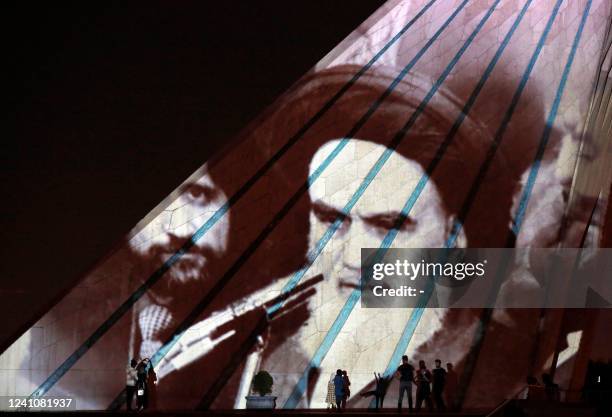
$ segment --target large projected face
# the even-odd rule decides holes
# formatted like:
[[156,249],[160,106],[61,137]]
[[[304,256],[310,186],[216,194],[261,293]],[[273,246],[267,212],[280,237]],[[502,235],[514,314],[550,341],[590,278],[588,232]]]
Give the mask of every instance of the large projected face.
[[[308,358],[325,357],[316,365],[321,376],[341,366],[350,374],[352,392],[359,393],[373,388],[372,371],[385,370],[402,329],[411,313],[406,309],[369,309],[350,302],[359,287],[361,248],[379,248],[386,236],[397,226],[400,216],[405,216],[392,242],[391,247],[425,248],[430,247],[444,247],[452,218],[446,208],[444,196],[438,185],[442,185],[442,178],[430,179],[422,166],[433,156],[427,145],[416,149],[410,144],[393,151],[375,140],[351,138],[344,148],[327,167],[326,159],[341,142],[337,138],[324,142],[314,153],[309,166],[310,177],[321,166],[325,167],[320,177],[309,185],[310,209],[309,251],[316,253],[322,242],[327,242],[313,265],[313,273],[321,273],[324,279],[316,288],[317,294],[309,300],[309,314],[298,324],[299,328],[294,337],[282,339],[273,334],[260,368],[271,371],[282,387],[281,396],[295,400],[293,387],[299,387],[304,375],[303,364],[309,362]],[[327,380],[313,377],[308,382],[312,392],[302,394],[298,407],[322,407],[327,389]],[[444,313],[442,309],[427,313],[427,326],[414,338],[414,347],[424,343],[441,327]],[[323,238],[338,218],[343,218],[342,223],[329,241]],[[370,172],[376,166],[382,167],[364,190],[360,188]],[[367,407],[367,401],[361,402],[361,396],[353,394],[353,406]],[[421,143],[428,141],[436,143],[438,135],[420,136]],[[414,191],[424,184],[414,205],[408,209],[407,202],[415,202]],[[382,155],[388,156],[384,164],[376,163]],[[344,216],[345,208],[354,202],[354,207]],[[461,246],[465,245],[466,240],[463,236],[458,241]]]
[[[392,230],[406,203],[425,173],[420,164],[404,157],[396,152],[392,152],[389,158],[359,199],[321,255],[321,261],[326,272],[338,278],[337,283],[339,288],[355,288],[359,285],[361,248],[379,247],[388,232]],[[329,227],[341,213],[379,157],[388,149],[383,146],[366,140],[352,139],[340,155],[334,159],[321,178],[310,186],[310,196],[313,206],[310,216],[311,228],[308,247],[313,248]],[[404,220],[393,242],[393,247],[440,247],[444,245],[449,223],[440,194],[432,182],[428,181],[417,201]],[[311,172],[322,164],[326,158],[338,144],[339,140],[334,140],[319,148],[310,165]]]
[[[188,186],[186,190],[164,211],[171,212],[171,216],[163,231],[138,246],[134,246],[133,250],[143,258],[148,265],[162,265],[205,223],[205,219],[218,210],[227,200],[226,194],[213,180],[210,174],[206,173],[203,177]],[[229,220],[227,215],[220,218],[211,229],[195,242],[194,246],[179,259],[165,274],[161,285],[154,286],[149,293],[156,303],[167,306],[179,305],[183,296],[191,298],[197,293],[201,283],[213,274],[214,265],[225,253],[228,243]]]

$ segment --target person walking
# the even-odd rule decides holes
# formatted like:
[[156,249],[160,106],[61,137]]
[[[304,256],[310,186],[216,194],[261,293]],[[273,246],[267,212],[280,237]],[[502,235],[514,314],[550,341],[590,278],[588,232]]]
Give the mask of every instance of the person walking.
[[132,405],[135,392],[136,394],[137,374],[137,369],[136,371],[137,362],[135,359],[131,359],[130,363],[126,366],[126,407],[128,411],[132,411]]
[[412,393],[412,384],[414,376],[414,367],[408,363],[408,359],[407,355],[402,355],[402,364],[397,368],[396,375],[399,375],[400,383],[399,388],[398,407],[398,411],[402,409],[403,394],[405,390],[408,399],[408,404],[410,412],[413,408]]

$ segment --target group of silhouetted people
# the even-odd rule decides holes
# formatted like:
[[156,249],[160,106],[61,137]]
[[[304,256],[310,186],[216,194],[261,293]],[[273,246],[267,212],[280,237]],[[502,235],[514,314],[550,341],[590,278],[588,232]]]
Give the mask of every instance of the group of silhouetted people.
[[[376,384],[375,390],[365,392],[361,394],[364,397],[375,396],[375,409],[383,408],[384,398],[393,375],[399,376],[399,384],[398,411],[401,411],[404,394],[405,392],[408,399],[408,406],[410,411],[413,411],[412,385],[416,384],[416,411],[421,410],[424,401],[430,412],[434,407],[434,402],[437,410],[441,411],[446,410],[446,405],[444,399],[445,388],[450,384],[454,390],[456,383],[456,376],[453,370],[452,364],[447,364],[448,371],[441,367],[441,360],[435,359],[435,367],[430,371],[423,360],[419,361],[419,366],[417,370],[408,362],[408,358],[405,354],[402,358],[402,363],[397,369],[395,374],[387,377],[374,373]],[[447,398],[453,398],[449,394]]]
[[157,377],[149,358],[144,358],[139,363],[136,359],[132,359],[126,369],[126,406],[128,411],[134,410],[132,407],[134,396],[136,396],[137,410],[143,410],[148,408],[155,402],[155,386]]
[[335,376],[333,373],[328,384],[328,391],[326,401],[328,409],[335,409],[340,412],[342,409],[346,408],[346,404],[347,400],[350,396],[350,387],[351,383],[346,370],[337,369]]
[[412,383],[416,384],[416,402],[415,406],[416,410],[420,410],[424,401],[429,410],[433,410],[435,402],[436,409],[441,411],[446,409],[446,405],[443,398],[444,389],[446,384],[447,372],[441,365],[440,359],[435,359],[435,367],[430,371],[426,366],[425,361],[420,360],[418,369],[415,370],[413,366],[408,363],[408,358],[405,354],[402,358],[402,363],[397,369],[396,374],[399,375],[400,381],[398,403],[398,410],[401,410],[404,393],[405,391],[408,398],[408,405],[411,412],[413,408],[412,397]]

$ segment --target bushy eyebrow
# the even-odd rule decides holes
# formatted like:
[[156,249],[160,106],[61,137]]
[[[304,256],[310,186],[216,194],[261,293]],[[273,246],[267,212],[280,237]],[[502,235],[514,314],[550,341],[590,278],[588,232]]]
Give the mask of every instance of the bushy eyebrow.
[[388,222],[393,222],[393,228],[397,228],[401,229],[410,226],[415,225],[416,221],[411,217],[397,211],[389,211],[389,212],[371,215],[369,216],[361,216],[364,221],[369,224],[375,226],[381,226],[383,222],[388,226]]
[[[360,216],[364,222],[371,226],[387,229],[393,229],[404,230],[417,224],[416,220],[397,211],[390,211],[383,213],[375,214],[368,216]],[[319,219],[330,223],[339,218],[343,220],[347,219],[349,222],[351,218],[334,207],[330,206],[319,200],[312,203],[312,210]]]
[[196,183],[192,183],[186,188],[186,192],[192,196],[197,197],[203,195],[206,200],[212,200],[219,196],[220,192],[218,188],[207,185],[201,185]]
[[334,219],[339,218],[343,220],[349,217],[336,208],[328,205],[319,200],[312,203],[313,210],[317,215],[321,215],[325,216],[334,217]]

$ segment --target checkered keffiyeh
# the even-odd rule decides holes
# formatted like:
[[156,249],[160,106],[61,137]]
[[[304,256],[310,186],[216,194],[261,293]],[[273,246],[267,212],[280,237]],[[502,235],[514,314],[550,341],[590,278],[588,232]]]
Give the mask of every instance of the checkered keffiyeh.
[[141,358],[149,358],[153,356],[162,345],[160,338],[161,333],[169,327],[174,321],[172,314],[167,308],[156,304],[152,304],[143,309],[139,315],[138,321],[142,338],[139,354]]

